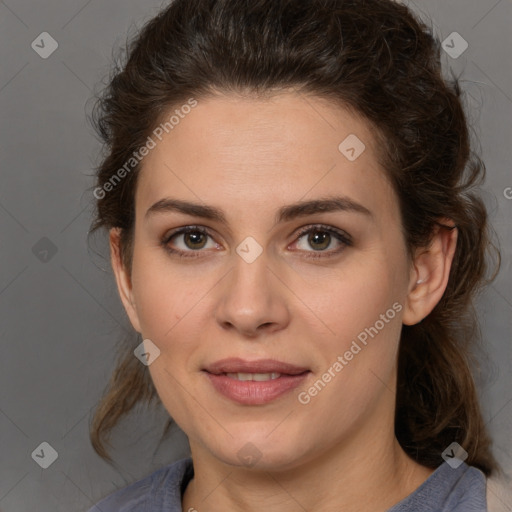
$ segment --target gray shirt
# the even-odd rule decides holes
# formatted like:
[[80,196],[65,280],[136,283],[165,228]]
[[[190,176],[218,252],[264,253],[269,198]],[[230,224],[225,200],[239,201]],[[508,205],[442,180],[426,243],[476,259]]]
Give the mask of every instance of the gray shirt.
[[[391,508],[386,512],[487,512],[486,499],[486,477],[481,471],[464,463],[454,469],[445,462],[438,467],[420,487],[407,497]],[[191,458],[185,458],[160,469],[140,480],[111,494],[92,507],[86,512],[183,512],[181,502],[183,493],[189,481],[193,478],[194,472]]]

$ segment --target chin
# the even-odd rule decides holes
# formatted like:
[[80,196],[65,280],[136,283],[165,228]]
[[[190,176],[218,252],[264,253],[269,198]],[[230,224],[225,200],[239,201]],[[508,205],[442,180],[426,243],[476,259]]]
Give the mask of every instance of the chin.
[[[251,439],[241,440],[233,443],[220,453],[218,447],[211,453],[225,464],[239,468],[244,468],[250,471],[285,471],[293,468],[299,465],[304,458],[304,446],[289,443],[283,444],[282,440],[271,442],[265,435],[260,438],[253,435]],[[237,447],[233,452],[233,446]]]

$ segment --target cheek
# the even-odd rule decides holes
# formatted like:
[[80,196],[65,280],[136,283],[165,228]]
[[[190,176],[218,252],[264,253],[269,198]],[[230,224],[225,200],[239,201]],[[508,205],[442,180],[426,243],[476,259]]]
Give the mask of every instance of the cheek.
[[374,257],[356,259],[345,269],[328,276],[313,276],[309,279],[301,280],[300,288],[296,288],[297,294],[305,298],[308,306],[318,319],[322,320],[329,329],[331,337],[336,337],[346,340],[352,339],[365,329],[374,325],[377,320],[391,308],[390,315],[395,319],[397,311],[392,309],[394,303],[403,301],[403,288],[398,277],[398,272],[382,258]]
[[159,347],[161,354],[157,361],[176,374],[186,370],[185,364],[205,339],[205,333],[211,332],[207,324],[212,315],[207,309],[209,307],[208,294],[218,280],[215,273],[182,271],[170,265],[165,256],[152,249],[145,252],[141,250],[138,258],[134,258],[132,278],[134,296],[137,306],[137,313],[143,336],[149,339]]
[[[176,416],[183,429],[182,419],[190,415],[189,406],[190,396],[194,391],[188,379],[188,363],[195,352],[200,346],[200,342],[204,337],[205,327],[200,321],[206,314],[201,298],[206,292],[198,283],[175,272],[170,272],[169,266],[156,257],[147,254],[134,261],[132,279],[134,294],[137,305],[137,312],[143,337],[151,340],[160,349],[160,355],[148,368],[158,394],[164,406]],[[182,392],[185,386],[188,392]]]
[[157,249],[143,249],[134,251],[132,274],[132,281],[133,293],[136,304],[138,318],[141,326],[142,333],[145,337],[163,342],[165,340],[165,336],[180,320],[184,316],[183,306],[187,303],[188,288],[183,279],[175,273],[170,273]]
[[398,345],[401,329],[401,312],[403,308],[403,290],[405,281],[401,277],[405,262],[398,254],[391,257],[394,261],[387,261],[383,255],[376,253],[365,258],[355,259],[347,269],[337,275],[337,279],[329,279],[324,282],[322,294],[317,287],[312,295],[310,287],[309,298],[317,316],[329,328],[328,332],[319,322],[323,334],[317,336],[315,346],[321,355],[320,378],[324,374],[327,381],[330,377],[324,373],[330,371],[336,375],[329,386],[331,391],[323,395],[319,402],[324,404],[328,409],[330,400],[336,400],[335,396],[342,395],[347,406],[356,410],[363,409],[381,393],[386,387],[393,388],[392,379],[396,364]]
[[373,266],[366,262],[361,272],[347,272],[344,279],[335,284],[331,283],[328,289],[329,301],[317,300],[317,314],[332,332],[316,336],[315,346],[320,363],[317,369],[317,378],[310,388],[303,389],[302,400],[311,399],[311,410],[317,411],[317,418],[313,419],[320,431],[326,428],[324,412],[328,413],[330,422],[337,425],[355,425],[384,399],[392,400],[393,381],[396,365],[398,345],[401,329],[401,317],[400,288],[394,284],[395,277],[388,267],[377,263]]

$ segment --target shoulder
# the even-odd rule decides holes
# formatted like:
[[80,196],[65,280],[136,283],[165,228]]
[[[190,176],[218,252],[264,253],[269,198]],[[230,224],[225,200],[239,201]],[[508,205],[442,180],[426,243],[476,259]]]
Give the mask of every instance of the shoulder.
[[[464,464],[459,476],[453,478],[453,484],[447,497],[446,511],[461,512],[487,512],[487,482],[485,474],[476,467],[468,466]],[[454,471],[450,466],[446,465],[445,472]]]
[[446,463],[442,463],[419,488],[387,512],[411,512],[419,510],[426,512],[487,512],[486,495],[486,478],[483,472],[476,468],[463,463],[455,468]]
[[124,488],[118,490],[104,498],[86,512],[158,512],[162,511],[171,512],[181,512],[181,488],[184,480],[190,478],[193,473],[192,458],[185,458],[168,465],[137,481]]

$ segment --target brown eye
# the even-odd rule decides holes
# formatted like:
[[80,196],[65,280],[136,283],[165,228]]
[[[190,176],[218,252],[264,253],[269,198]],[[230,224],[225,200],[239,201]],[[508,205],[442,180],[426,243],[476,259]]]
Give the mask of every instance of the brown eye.
[[299,251],[304,253],[306,257],[325,257],[334,256],[342,252],[345,248],[353,245],[351,236],[342,230],[332,227],[320,225],[313,225],[302,229],[298,234],[297,240],[294,244]]
[[325,231],[316,230],[318,231],[313,231],[309,234],[308,238],[308,242],[313,249],[317,250],[323,250],[329,247],[331,240],[331,235]]
[[187,247],[191,249],[201,249],[205,246],[207,241],[207,237],[205,234],[198,231],[192,231],[184,234],[184,242]]
[[162,238],[161,244],[168,253],[185,257],[198,257],[203,255],[207,249],[217,249],[219,248],[208,231],[200,227],[192,226],[186,226],[186,227],[178,229]]

